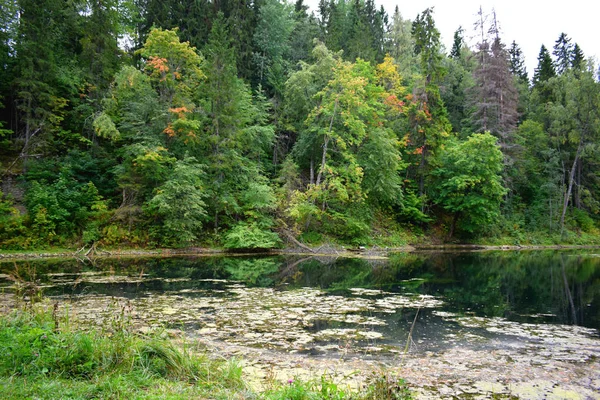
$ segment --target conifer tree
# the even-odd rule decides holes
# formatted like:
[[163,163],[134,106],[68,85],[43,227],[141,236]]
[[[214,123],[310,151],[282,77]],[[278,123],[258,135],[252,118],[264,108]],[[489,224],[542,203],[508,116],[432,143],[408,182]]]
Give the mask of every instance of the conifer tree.
[[546,47],[542,44],[538,58],[538,66],[535,68],[533,78],[533,84],[534,86],[538,85],[543,82],[547,82],[552,77],[556,76],[556,70],[553,63],[549,52]]
[[508,51],[510,58],[510,72],[520,81],[524,83],[528,83],[528,74],[526,69],[524,56],[522,51],[519,45],[514,41],[513,41]]
[[396,6],[392,19],[391,25],[387,33],[386,46],[386,52],[389,53],[398,65],[400,73],[405,82],[410,81],[414,72],[416,71],[418,62],[414,54],[414,39],[411,32],[412,28],[412,22],[403,18],[399,10],[398,6]]
[[[473,89],[473,105],[475,109],[472,122],[474,130],[480,132],[490,132],[500,138],[501,144],[505,145],[510,141],[510,137],[516,126],[518,115],[517,111],[518,95],[510,69],[510,62],[509,55],[500,38],[495,13],[493,12],[492,24],[488,31],[491,37],[489,39],[483,34],[483,41],[478,44],[478,52],[476,53],[479,64],[474,73],[476,85]],[[483,24],[484,19],[480,8],[479,23]],[[479,28],[484,32],[483,25]]]
[[463,35],[464,33],[462,26],[458,26],[460,27],[455,31],[454,35],[453,44],[450,52],[449,57],[453,59],[458,59],[460,58],[462,49],[465,44]]
[[540,103],[545,103],[551,99],[552,93],[551,89],[548,88],[547,83],[550,79],[556,76],[556,71],[549,52],[546,47],[542,44],[538,58],[538,66],[535,68],[532,83],[533,83],[533,87],[538,93],[540,97]]
[[571,44],[571,40],[563,31],[555,43],[553,50],[553,54],[555,58],[554,63],[555,69],[557,74],[561,75],[567,71],[570,67],[573,56],[573,45]]
[[573,48],[572,56],[570,62],[571,67],[575,70],[579,70],[585,67],[585,57],[583,52],[580,47],[576,42]]

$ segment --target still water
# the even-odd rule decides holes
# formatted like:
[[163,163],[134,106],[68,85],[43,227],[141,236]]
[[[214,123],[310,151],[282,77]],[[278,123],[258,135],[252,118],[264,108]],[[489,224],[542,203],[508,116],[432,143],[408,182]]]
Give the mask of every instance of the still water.
[[379,259],[305,256],[231,257],[199,257],[100,259],[94,261],[62,260],[20,261],[0,264],[0,291],[4,310],[15,306],[15,299],[26,302],[41,297],[69,306],[73,317],[86,323],[107,326],[120,314],[141,329],[150,327],[184,329],[188,335],[246,346],[320,356],[352,354],[382,358],[408,353],[434,353],[457,347],[466,347],[479,350],[516,349],[522,353],[551,352],[550,357],[568,360],[585,360],[599,351],[600,307],[600,253],[580,251],[471,252],[458,253],[422,252],[395,254]]

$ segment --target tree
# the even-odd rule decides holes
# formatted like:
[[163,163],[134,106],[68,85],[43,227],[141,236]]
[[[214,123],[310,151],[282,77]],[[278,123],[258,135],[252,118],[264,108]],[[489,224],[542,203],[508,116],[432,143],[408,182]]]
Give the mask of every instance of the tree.
[[554,64],[557,75],[561,75],[567,71],[571,66],[572,59],[574,54],[573,51],[573,45],[571,44],[571,40],[563,31],[555,43],[553,50],[553,54],[555,57]]
[[369,225],[359,210],[368,210],[369,196],[373,197],[370,204],[374,207],[380,205],[398,206],[402,204],[401,180],[399,173],[404,166],[399,155],[400,142],[385,121],[384,116],[402,113],[402,102],[398,97],[403,91],[397,69],[392,59],[388,58],[378,66],[377,72],[366,62],[359,59],[354,63],[345,62],[319,46],[314,49],[322,51],[320,61],[289,77],[290,88],[295,90],[302,77],[313,80],[328,70],[320,68],[333,61],[333,75],[323,88],[314,97],[313,108],[309,112],[293,151],[294,156],[300,167],[308,169],[309,178],[304,183],[303,187],[295,190],[288,196],[291,200],[286,213],[297,223],[304,223],[306,228],[320,221],[322,230],[339,233],[349,226],[344,235],[359,236],[368,231]]
[[177,160],[167,180],[161,185],[155,189],[153,197],[148,201],[146,209],[149,214],[158,220],[159,228],[156,233],[158,241],[174,245],[185,245],[196,240],[201,232],[202,225],[207,218],[206,205],[204,201],[208,194],[204,189],[205,178],[202,168],[194,158],[188,157],[182,160]]
[[[478,45],[478,50],[475,54],[479,62],[474,74],[476,84],[473,89],[472,103],[475,110],[472,117],[472,126],[474,131],[490,132],[500,138],[501,145],[506,146],[510,140],[510,136],[516,128],[518,116],[517,110],[518,100],[518,95],[510,69],[509,55],[499,36],[499,32],[495,14],[493,13],[492,25],[488,31],[491,36],[489,39],[484,33],[484,25],[480,26],[482,34],[482,40]],[[484,24],[484,19],[480,8],[479,24]]]
[[449,134],[452,127],[448,119],[447,111],[440,95],[439,84],[446,72],[441,62],[443,58],[441,51],[440,34],[435,25],[433,17],[433,8],[428,8],[417,16],[412,25],[412,33],[415,45],[415,54],[420,58],[420,72],[422,76],[421,85],[415,85],[413,89],[414,95],[411,107],[408,111],[410,122],[410,141],[415,153],[419,158],[417,172],[419,184],[419,195],[423,196],[425,192],[425,179],[430,163],[430,159],[434,157],[442,142]]
[[463,38],[464,31],[461,25],[455,32],[454,35],[453,44],[450,52],[449,57],[453,59],[460,59],[462,50],[465,45],[464,36]]
[[[286,3],[280,3],[279,0],[266,0],[264,4],[260,7],[258,17],[258,24],[255,31],[254,40],[257,50],[254,55],[254,59],[258,70],[258,82],[273,94],[276,88],[281,89],[282,84],[270,84],[277,82],[285,82],[286,74],[288,68],[287,61],[290,50],[290,36],[295,26],[294,16],[291,6]],[[276,93],[280,96],[281,92]]]
[[290,37],[290,56],[289,58],[292,69],[297,70],[299,62],[309,60],[313,46],[313,40],[320,38],[320,31],[317,20],[314,13],[307,14],[308,6],[305,5],[303,0],[297,0],[295,4],[294,21],[295,19],[294,29]]
[[452,213],[452,220],[447,238],[453,237],[456,227],[470,233],[482,231],[498,217],[499,207],[506,190],[502,185],[501,173],[503,168],[503,156],[497,144],[497,139],[491,135],[487,134],[473,134],[465,142],[450,141],[440,154],[439,163],[432,172],[435,182],[435,193],[434,202],[448,212]]
[[576,42],[573,48],[573,50],[572,57],[570,61],[571,65],[572,69],[579,70],[585,67],[585,57],[583,52],[580,47]]
[[412,21],[403,19],[397,5],[392,18],[391,25],[387,33],[386,50],[399,66],[399,72],[406,84],[411,81],[413,74],[417,71],[418,62],[415,57],[414,50],[415,43],[412,34]]
[[18,4],[18,18],[17,33],[14,44],[14,73],[11,85],[11,107],[17,119],[13,126],[22,143],[20,157],[24,162],[25,168],[30,154],[46,154],[65,149],[61,138],[71,137],[71,132],[65,129],[64,122],[69,110],[69,102],[80,95],[79,89],[83,84],[82,73],[79,67],[73,61],[76,57],[78,47],[80,14],[78,8],[78,2],[65,3],[57,0],[34,1],[30,0],[20,0]]
[[243,217],[246,198],[244,194],[252,183],[263,182],[262,170],[260,160],[268,160],[267,154],[272,148],[274,136],[273,126],[267,126],[266,109],[266,101],[255,101],[249,88],[237,75],[235,51],[224,17],[221,13],[214,22],[208,43],[204,50],[206,61],[204,70],[206,79],[200,90],[205,116],[203,123],[203,139],[196,148],[207,166],[206,171],[209,182],[207,189],[210,194],[207,204],[216,232],[222,226],[232,225]]
[[532,83],[533,83],[533,87],[538,93],[540,97],[540,103],[545,103],[551,100],[552,90],[548,88],[547,84],[548,80],[555,76],[556,76],[556,71],[549,52],[546,47],[542,44],[538,58],[538,65],[534,71]]
[[579,179],[577,172],[581,166],[582,158],[599,137],[600,131],[600,88],[595,79],[595,70],[589,69],[579,74],[569,72],[551,79],[548,83],[553,91],[553,97],[559,100],[548,106],[550,122],[549,130],[555,144],[560,150],[562,160],[564,166],[564,177],[565,187],[560,222],[560,230],[563,235],[565,227],[565,219],[569,204],[572,200],[573,188]]
[[510,58],[510,72],[521,82],[528,84],[529,80],[527,71],[526,69],[524,56],[522,51],[519,45],[514,41],[513,41],[508,51]]

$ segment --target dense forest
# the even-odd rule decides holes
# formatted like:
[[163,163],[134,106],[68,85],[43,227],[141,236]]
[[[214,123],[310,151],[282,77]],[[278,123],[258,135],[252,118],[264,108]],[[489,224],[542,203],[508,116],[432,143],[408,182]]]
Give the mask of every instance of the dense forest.
[[413,240],[505,242],[509,243],[591,243],[600,231],[600,88],[596,66],[568,36],[561,33],[551,49],[541,45],[537,68],[529,75],[519,44],[503,42],[494,13],[480,9],[474,22],[477,45],[468,47],[465,30],[458,26],[451,49],[443,48],[431,8],[408,20],[397,7],[392,16],[371,0],[322,0],[314,14],[299,0],[295,4],[272,0],[239,1],[223,0],[0,0],[0,248],[27,249],[54,246],[222,246],[226,248],[273,248],[290,241],[312,244],[330,240],[353,245],[397,245]]

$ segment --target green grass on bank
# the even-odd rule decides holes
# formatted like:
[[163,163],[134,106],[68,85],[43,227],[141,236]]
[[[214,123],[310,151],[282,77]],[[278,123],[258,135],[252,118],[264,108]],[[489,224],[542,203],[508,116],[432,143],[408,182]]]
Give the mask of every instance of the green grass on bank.
[[355,399],[359,400],[392,399],[410,399],[410,394],[402,380],[383,374],[375,374],[369,377],[361,393],[352,392],[323,377],[307,382],[296,380],[287,383],[271,382],[267,391],[257,392],[244,382],[241,369],[235,360],[218,360],[184,346],[179,346],[163,335],[143,335],[132,332],[126,321],[117,316],[101,330],[83,330],[70,326],[68,318],[57,316],[55,312],[40,308],[19,310],[0,317],[0,397],[4,399],[258,399],[287,400],[316,399]]

